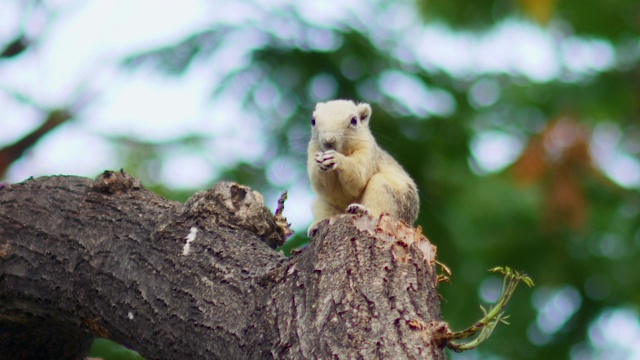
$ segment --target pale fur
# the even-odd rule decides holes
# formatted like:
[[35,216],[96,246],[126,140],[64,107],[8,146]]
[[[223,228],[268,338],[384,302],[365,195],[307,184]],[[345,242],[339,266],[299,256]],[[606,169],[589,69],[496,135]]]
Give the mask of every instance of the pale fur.
[[[308,173],[311,184],[318,196],[313,205],[314,222],[308,230],[309,237],[313,235],[320,220],[342,213],[366,211],[377,218],[382,213],[386,213],[411,225],[416,220],[419,209],[419,200],[416,184],[397,161],[378,146],[369,128],[371,108],[367,103],[356,104],[347,100],[334,100],[323,103],[318,103],[313,114],[315,124],[312,128],[311,138],[308,147]],[[356,126],[350,123],[355,116],[357,120]]]

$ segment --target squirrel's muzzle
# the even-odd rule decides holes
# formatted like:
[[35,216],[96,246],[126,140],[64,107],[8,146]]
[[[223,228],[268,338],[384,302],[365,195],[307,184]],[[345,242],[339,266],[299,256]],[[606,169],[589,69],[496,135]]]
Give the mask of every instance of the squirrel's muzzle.
[[323,151],[332,150],[337,150],[337,138],[335,134],[326,134],[328,135],[322,136],[320,143],[323,150]]

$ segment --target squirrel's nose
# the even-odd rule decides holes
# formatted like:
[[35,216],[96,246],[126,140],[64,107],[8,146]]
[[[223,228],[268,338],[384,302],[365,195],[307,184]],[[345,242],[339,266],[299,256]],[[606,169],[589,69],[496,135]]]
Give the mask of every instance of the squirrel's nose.
[[335,150],[336,148],[336,137],[334,136],[326,136],[325,138],[324,136],[321,142],[321,145],[324,151],[325,150]]

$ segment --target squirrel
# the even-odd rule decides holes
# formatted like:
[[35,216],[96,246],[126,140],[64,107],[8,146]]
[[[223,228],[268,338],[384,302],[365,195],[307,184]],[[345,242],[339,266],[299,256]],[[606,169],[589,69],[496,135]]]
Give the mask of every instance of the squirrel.
[[370,117],[372,113],[371,106],[365,102],[357,104],[349,100],[335,100],[316,104],[311,121],[312,130],[308,148],[307,169],[311,184],[318,197],[312,205],[314,220],[307,232],[309,237],[315,236],[320,221],[334,215],[348,213],[368,213],[376,217],[384,212],[412,226],[418,215],[419,209],[419,200],[417,187],[414,181],[397,161],[377,144],[369,128]]

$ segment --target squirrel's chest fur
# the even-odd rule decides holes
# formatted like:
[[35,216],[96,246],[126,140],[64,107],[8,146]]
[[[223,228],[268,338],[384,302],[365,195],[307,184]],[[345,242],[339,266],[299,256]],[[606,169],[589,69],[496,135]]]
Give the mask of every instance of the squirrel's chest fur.
[[308,163],[312,185],[316,192],[329,203],[338,208],[343,209],[350,204],[360,202],[365,188],[369,178],[378,171],[377,166],[379,162],[379,155],[377,147],[369,147],[360,149],[355,153],[344,155],[345,156],[358,159],[356,166],[346,166],[342,165],[333,171],[320,171],[311,156],[309,156]]
[[315,178],[316,182],[315,189],[325,200],[334,206],[341,209],[352,203],[360,201],[362,194],[352,194],[348,193],[340,178],[340,170],[320,174]]

